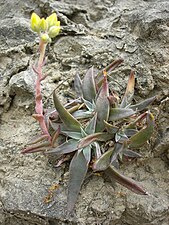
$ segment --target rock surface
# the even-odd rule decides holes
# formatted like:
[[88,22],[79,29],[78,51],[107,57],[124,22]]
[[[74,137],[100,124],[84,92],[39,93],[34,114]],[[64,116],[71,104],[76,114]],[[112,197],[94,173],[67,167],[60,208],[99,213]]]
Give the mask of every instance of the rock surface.
[[[147,225],[169,225],[169,191],[168,187],[169,179],[169,42],[169,0],[138,0],[134,1],[130,0],[92,0],[64,1],[29,0],[25,1],[19,0],[1,0],[0,14],[2,18],[0,22],[0,159],[0,225],[41,225],[72,224]],[[127,81],[131,67],[136,71],[137,82],[136,87],[136,100],[156,95],[157,99],[152,108],[156,118],[156,131],[149,145],[140,150],[144,156],[142,160],[122,166],[121,170],[127,175],[141,182],[150,194],[146,197],[138,196],[118,185],[114,188],[99,176],[94,176],[87,179],[81,191],[74,215],[66,216],[66,201],[67,169],[55,169],[45,156],[39,154],[29,155],[20,155],[21,150],[32,137],[40,132],[38,125],[31,116],[33,112],[34,76],[31,67],[37,57],[36,52],[38,48],[36,36],[29,28],[30,15],[34,11],[43,17],[56,11],[63,27],[61,35],[53,41],[48,52],[48,61],[44,72],[49,75],[43,84],[44,99],[48,98],[53,89],[64,80],[58,91],[64,100],[71,89],[73,77],[77,71],[82,75],[93,64],[98,70],[110,63],[113,59],[124,58],[124,62],[113,74],[112,85],[117,92],[123,92]],[[51,97],[48,102],[53,104]],[[52,196],[51,200],[48,204],[48,199]]]

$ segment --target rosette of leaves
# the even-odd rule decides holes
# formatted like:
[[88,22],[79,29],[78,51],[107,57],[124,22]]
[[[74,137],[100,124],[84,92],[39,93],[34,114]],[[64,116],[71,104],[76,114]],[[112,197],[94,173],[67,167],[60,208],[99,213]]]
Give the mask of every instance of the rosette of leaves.
[[[154,124],[154,118],[150,111],[147,111],[147,107],[154,101],[155,96],[136,104],[132,104],[134,93],[134,87],[135,83],[134,72],[131,72],[124,96],[120,99],[109,86],[109,78],[112,70],[120,64],[123,60],[116,60],[101,72],[96,73],[93,67],[89,69],[83,79],[76,75],[74,84],[77,97],[71,102],[64,106],[58,98],[56,91],[53,94],[54,103],[56,110],[53,114],[46,115],[46,121],[55,131],[53,138],[53,146],[39,142],[34,148],[32,146],[22,152],[26,153],[31,152],[43,151],[47,154],[55,154],[59,156],[67,154],[74,153],[70,163],[69,170],[68,199],[68,211],[72,211],[74,207],[83,182],[86,176],[88,169],[92,166],[93,171],[104,171],[108,176],[129,189],[138,194],[146,195],[147,193],[144,189],[133,180],[119,173],[118,168],[121,162],[128,158],[137,158],[142,156],[134,151],[145,144],[150,138],[153,132]],[[59,135],[65,136],[59,146],[56,140]]]

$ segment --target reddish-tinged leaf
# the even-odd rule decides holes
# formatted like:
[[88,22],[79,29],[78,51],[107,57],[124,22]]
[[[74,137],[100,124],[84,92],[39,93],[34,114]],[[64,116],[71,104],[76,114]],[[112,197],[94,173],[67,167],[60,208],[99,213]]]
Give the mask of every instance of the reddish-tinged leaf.
[[82,85],[83,98],[88,101],[92,103],[95,99],[96,93],[96,87],[94,77],[94,70],[92,66],[87,72],[83,80]]
[[134,148],[138,148],[142,146],[149,140],[152,135],[154,128],[154,118],[152,114],[148,112],[146,118],[146,122],[147,124],[145,128],[143,128],[138,132],[134,135],[130,137],[128,143],[129,143],[129,147]]
[[131,105],[129,108],[134,110],[135,111],[141,111],[147,108],[156,98],[156,96],[149,98],[135,105]]
[[102,76],[105,70],[108,74],[109,73],[119,66],[124,60],[122,59],[118,59],[114,61],[106,67],[100,72],[99,71],[98,76]]
[[65,142],[57,147],[50,150],[45,153],[47,154],[58,154],[58,155],[70,153],[77,150],[78,148],[78,141],[76,140],[71,139],[69,140],[66,142]]
[[27,145],[31,145],[36,144],[39,142],[43,141],[44,140],[48,140],[48,138],[49,136],[45,134],[44,134],[42,135],[41,135],[37,137],[36,137],[33,139],[28,143],[27,144]]
[[101,157],[96,160],[93,165],[93,170],[96,171],[101,171],[105,170],[110,166],[112,153],[113,151],[113,149],[111,149],[107,151],[102,155],[101,156]]
[[110,72],[120,65],[124,60],[123,59],[119,59],[112,62],[112,63],[107,66],[104,70],[108,73]]
[[131,109],[127,108],[111,108],[110,110],[109,117],[108,121],[114,121],[124,119],[131,116],[135,114],[136,112]]
[[24,154],[29,153],[33,153],[41,151],[45,151],[50,148],[51,148],[51,144],[47,141],[40,143],[27,147],[24,149],[23,149],[21,153]]
[[81,139],[81,141],[80,141],[78,146],[79,150],[81,148],[83,148],[91,144],[92,142],[99,141],[105,142],[111,139],[112,137],[112,135],[108,133],[100,132],[98,133],[91,134]]
[[147,114],[147,112],[145,112],[143,113],[137,117],[134,121],[130,122],[126,127],[126,131],[128,129],[136,129],[136,127],[137,123],[138,123],[146,118]]
[[62,121],[68,130],[80,132],[81,130],[81,126],[79,122],[67,111],[59,100],[57,96],[56,91],[54,91],[53,96],[55,107],[59,114],[59,116]]
[[96,108],[95,110],[97,114],[96,128],[96,132],[99,132],[104,130],[105,126],[104,121],[107,121],[109,116],[109,114],[110,104],[108,99],[109,93],[109,88],[107,80],[107,76],[105,73],[103,83],[100,92],[96,101]]
[[128,82],[125,94],[123,98],[121,103],[120,108],[124,108],[131,103],[134,93],[135,80],[134,76],[134,72],[132,70],[128,81]]
[[60,126],[57,131],[56,131],[52,137],[52,141],[51,145],[52,143],[52,147],[54,147],[54,145],[58,137],[59,137],[60,131],[60,129],[61,131]]
[[82,150],[79,150],[74,156],[70,164],[69,173],[69,178],[68,193],[68,197],[67,206],[68,212],[71,212],[73,209],[77,200],[77,198],[81,188],[81,186],[85,178],[88,168],[88,163],[84,155]]
[[110,168],[109,166],[105,172],[110,178],[111,179],[113,179],[120,184],[137,194],[142,195],[146,195],[148,194],[141,186],[137,184],[137,182],[132,179],[125,176],[121,174],[112,166],[110,166]]

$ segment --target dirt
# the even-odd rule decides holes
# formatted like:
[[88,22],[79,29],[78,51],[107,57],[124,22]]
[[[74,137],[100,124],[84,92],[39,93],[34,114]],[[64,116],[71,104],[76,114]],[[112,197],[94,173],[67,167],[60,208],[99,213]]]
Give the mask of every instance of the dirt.
[[[20,1],[1,0],[0,14],[2,18],[0,22],[0,173],[0,225],[48,225],[63,224],[144,225],[169,225],[169,220],[169,109],[169,2],[159,0],[151,1],[135,0],[137,1],[121,0],[67,1],[54,1],[36,0]],[[139,100],[156,95],[157,99],[152,106],[156,121],[156,128],[153,136],[149,143],[139,151],[144,155],[142,159],[125,164],[121,168],[122,172],[140,182],[150,194],[146,197],[137,195],[118,185],[114,187],[100,176],[92,176],[88,178],[83,186],[73,215],[67,217],[66,210],[67,182],[68,173],[67,168],[54,168],[52,161],[42,154],[22,155],[21,151],[28,142],[40,132],[37,122],[31,116],[34,112],[34,84],[35,76],[32,70],[32,66],[37,57],[38,41],[36,35],[31,32],[29,25],[30,15],[34,11],[41,16],[46,16],[56,11],[61,22],[63,32],[52,43],[47,50],[48,59],[45,68],[45,73],[49,75],[43,83],[43,94],[45,105],[52,108],[53,104],[51,93],[56,86],[61,99],[68,101],[71,96],[74,75],[78,72],[82,76],[90,66],[94,65],[97,69],[101,69],[110,63],[113,59],[123,58],[124,62],[113,74],[112,85],[116,91],[120,93],[124,92],[127,81],[131,68],[136,71],[136,80],[135,99]]]

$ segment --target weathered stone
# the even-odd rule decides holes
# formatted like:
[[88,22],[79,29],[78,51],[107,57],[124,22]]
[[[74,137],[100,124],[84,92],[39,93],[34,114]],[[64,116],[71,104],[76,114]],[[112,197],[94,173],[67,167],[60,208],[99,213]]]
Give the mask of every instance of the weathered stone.
[[[169,19],[169,0],[142,1],[122,0],[111,1],[107,0],[52,1],[40,0],[34,1],[10,0],[2,1],[0,12],[1,19],[0,24],[0,112],[1,116],[0,135],[0,225],[31,225],[36,224],[40,225],[69,224],[90,224],[143,225],[147,224],[158,225],[168,225],[169,217],[168,180],[168,152],[169,148],[168,125],[169,118],[168,114],[169,76],[168,58],[169,52],[169,31],[168,27]],[[140,100],[150,96],[156,95],[157,99],[153,104],[156,121],[156,130],[151,142],[141,150],[144,159],[122,166],[121,171],[125,174],[139,181],[149,193],[147,197],[135,195],[119,185],[114,188],[101,177],[95,176],[89,177],[83,186],[79,196],[74,215],[68,217],[66,213],[67,179],[63,174],[67,172],[53,167],[47,157],[40,154],[28,155],[21,155],[20,152],[29,140],[41,132],[38,125],[30,115],[33,111],[35,75],[30,68],[32,63],[37,56],[35,53],[38,48],[36,36],[30,29],[29,20],[33,10],[41,16],[49,15],[52,11],[56,11],[61,22],[63,34],[55,39],[47,51],[48,59],[44,71],[48,76],[42,83],[44,103],[47,97],[49,107],[53,107],[52,98],[48,99],[54,89],[60,84],[57,90],[63,100],[63,93],[68,93],[72,79],[77,71],[82,77],[87,69],[93,65],[98,69],[102,69],[114,59],[124,58],[124,63],[112,73],[111,88],[120,93],[124,93],[131,67],[136,71],[136,99]],[[49,188],[56,183],[60,186],[53,191],[51,201],[47,203],[50,193]],[[25,110],[26,105],[30,107],[29,111]],[[35,58],[30,60],[33,54]]]
[[35,80],[35,75],[32,70],[27,70],[14,75],[10,80],[9,83],[9,92],[10,96],[14,96],[14,98],[13,102],[16,107],[24,107],[27,109],[33,106],[34,105],[33,101],[34,101]]

